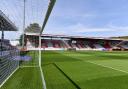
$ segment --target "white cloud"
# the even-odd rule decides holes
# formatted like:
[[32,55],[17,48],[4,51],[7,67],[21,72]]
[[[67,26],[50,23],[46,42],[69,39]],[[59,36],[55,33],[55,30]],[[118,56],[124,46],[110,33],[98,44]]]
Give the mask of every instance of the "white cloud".
[[72,25],[71,26],[59,27],[53,27],[47,28],[44,32],[44,33],[55,34],[63,34],[67,35],[65,34],[70,35],[80,35],[86,33],[90,32],[88,33],[98,32],[96,33],[101,32],[119,32],[117,33],[124,32],[128,32],[128,27],[124,27],[111,25],[110,27],[110,25],[105,27],[98,27],[100,28],[96,27],[89,27],[84,25],[80,23]]

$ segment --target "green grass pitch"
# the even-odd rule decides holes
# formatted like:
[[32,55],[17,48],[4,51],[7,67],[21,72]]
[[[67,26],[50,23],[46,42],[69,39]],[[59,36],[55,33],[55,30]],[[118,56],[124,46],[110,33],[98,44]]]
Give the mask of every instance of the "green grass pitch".
[[[44,76],[46,83],[47,89],[128,89],[128,52],[110,52],[90,51],[69,51],[42,51],[42,68],[44,75]],[[11,78],[7,81],[1,89],[42,89],[42,83],[39,69],[38,67],[32,68],[26,67],[28,68],[21,68],[15,72]],[[33,60],[29,62],[25,63],[24,63],[20,66],[34,66],[38,65],[38,52],[31,52],[26,55],[31,55],[33,58]]]

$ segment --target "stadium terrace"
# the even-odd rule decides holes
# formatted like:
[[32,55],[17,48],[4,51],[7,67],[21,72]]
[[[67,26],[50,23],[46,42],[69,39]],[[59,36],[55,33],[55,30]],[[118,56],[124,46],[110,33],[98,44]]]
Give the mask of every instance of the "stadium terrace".
[[[128,41],[126,40],[117,39],[109,38],[102,38],[90,37],[76,36],[59,35],[46,34],[42,34],[41,39],[42,39],[41,42],[41,49],[44,50],[102,50],[100,51],[105,50],[103,51],[108,50],[121,50],[119,51],[123,50],[127,50],[128,48]],[[39,35],[34,33],[26,33],[25,37],[26,41],[26,50],[38,50],[39,44]]]

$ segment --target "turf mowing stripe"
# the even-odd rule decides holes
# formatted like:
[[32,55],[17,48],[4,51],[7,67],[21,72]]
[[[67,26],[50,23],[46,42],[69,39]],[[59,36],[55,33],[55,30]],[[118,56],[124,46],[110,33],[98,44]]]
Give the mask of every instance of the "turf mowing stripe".
[[46,82],[47,86],[48,89],[77,89],[71,82],[70,80],[66,78],[67,77],[63,75],[53,64],[53,63],[50,64],[42,66],[45,77]]
[[125,71],[111,67],[100,64],[98,64],[93,62],[87,61],[83,61],[86,62],[91,63],[96,65],[101,66],[103,67],[112,69],[118,71],[123,72],[128,74],[128,72],[126,71]]
[[18,66],[10,75],[11,76],[8,76],[5,80],[0,86],[0,89],[9,79],[19,68]]
[[53,65],[66,77],[77,89],[81,89],[79,85],[78,85],[67,75],[65,75],[67,74],[63,72],[65,71],[62,71],[54,62]]

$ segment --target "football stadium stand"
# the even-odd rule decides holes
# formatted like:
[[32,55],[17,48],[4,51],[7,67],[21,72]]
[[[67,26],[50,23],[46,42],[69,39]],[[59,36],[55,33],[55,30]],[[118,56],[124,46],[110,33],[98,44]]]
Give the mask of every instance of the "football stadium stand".
[[94,44],[95,48],[98,49],[104,49],[104,47],[102,45],[98,44]]
[[[128,49],[128,41],[121,40],[108,38],[89,38],[85,37],[73,36],[57,35],[46,34],[42,34],[41,49],[44,50],[66,50],[70,49],[81,50],[112,50],[114,47],[114,51],[116,49],[121,49],[119,50],[124,49],[122,50],[127,49]],[[26,33],[26,38],[24,39],[27,39],[26,44],[25,42],[27,50],[35,50],[39,49],[39,41],[38,43],[39,39],[39,35],[37,34],[30,33]]]

